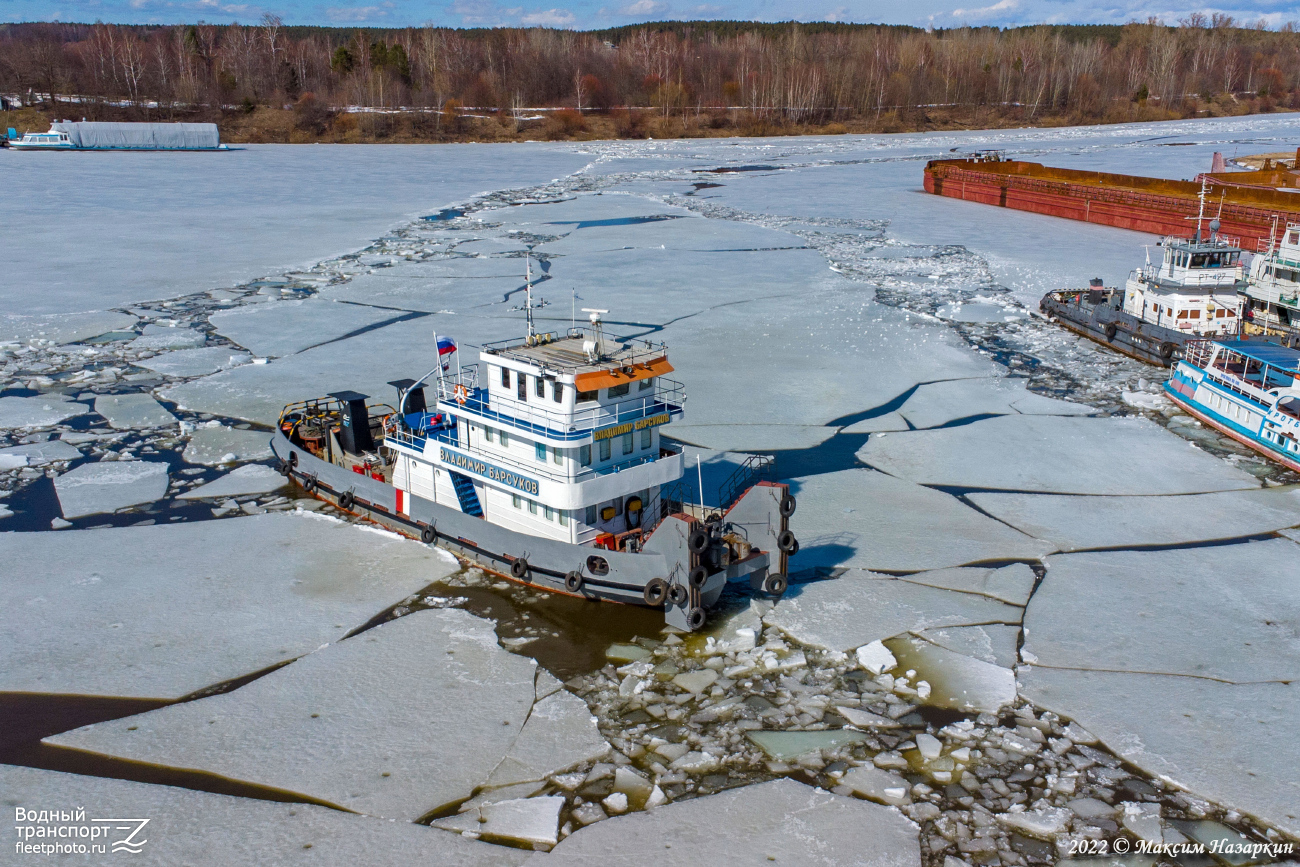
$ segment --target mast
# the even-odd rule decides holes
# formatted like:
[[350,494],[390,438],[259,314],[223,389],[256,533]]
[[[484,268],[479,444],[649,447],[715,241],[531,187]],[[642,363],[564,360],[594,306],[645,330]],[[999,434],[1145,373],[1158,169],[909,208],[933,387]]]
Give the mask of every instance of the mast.
[[527,340],[530,346],[535,336],[535,330],[533,316],[533,309],[531,291],[531,256],[530,253],[526,255],[526,301],[525,305],[527,328]]

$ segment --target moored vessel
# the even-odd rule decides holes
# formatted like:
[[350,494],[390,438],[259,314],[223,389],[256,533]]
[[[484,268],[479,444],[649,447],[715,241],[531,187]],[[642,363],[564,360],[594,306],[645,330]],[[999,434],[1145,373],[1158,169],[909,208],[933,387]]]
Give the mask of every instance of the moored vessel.
[[54,121],[46,133],[25,133],[19,137],[11,128],[7,144],[9,148],[21,151],[151,151],[158,150],[197,151],[228,150],[227,146],[220,143],[217,125],[210,123],[138,123]]
[[344,391],[285,407],[272,445],[283,470],[314,496],[428,544],[436,544],[493,572],[540,589],[594,599],[663,608],[666,624],[691,631],[700,628],[728,582],[746,582],[750,589],[776,598],[785,591],[788,557],[799,549],[788,523],[797,506],[786,485],[775,482],[772,458],[751,456],[720,489],[717,506],[704,506],[685,483],[682,448],[660,437],[663,427],[684,413],[685,387],[666,376],[673,371],[665,344],[612,339],[604,333],[599,310],[591,310],[590,324],[561,333],[534,331],[530,283],[526,337],[481,346],[476,362],[461,366],[458,346],[449,338],[437,338],[438,363],[422,378],[396,380],[393,404],[371,402],[366,395]]
[[1220,234],[1218,219],[1208,221],[1209,235],[1203,234],[1205,189],[1203,185],[1196,232],[1191,238],[1166,237],[1159,243],[1164,255],[1158,264],[1148,263],[1130,273],[1123,292],[1105,288],[1097,278],[1087,290],[1069,290],[1047,293],[1040,302],[1040,310],[1069,329],[1141,361],[1167,367],[1182,357],[1185,345],[1194,338],[1235,336],[1240,331],[1241,292],[1245,290],[1241,248],[1232,240]]
[[1243,333],[1272,336],[1288,346],[1300,346],[1300,223],[1288,223],[1276,241],[1270,234],[1269,244],[1252,260],[1246,284],[1242,290],[1246,305],[1243,315]]
[[1164,388],[1170,399],[1199,420],[1270,459],[1300,473],[1300,355],[1300,351],[1271,343],[1256,341],[1198,340],[1188,343],[1185,357],[1178,363]]

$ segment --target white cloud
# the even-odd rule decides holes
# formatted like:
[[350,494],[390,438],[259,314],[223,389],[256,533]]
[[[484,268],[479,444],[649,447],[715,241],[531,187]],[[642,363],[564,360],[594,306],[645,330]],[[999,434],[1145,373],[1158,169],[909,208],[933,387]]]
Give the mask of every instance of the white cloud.
[[555,27],[559,28],[571,26],[577,20],[571,11],[553,8],[551,9],[523,15],[520,20],[522,24],[530,26]]
[[1019,0],[998,0],[1000,1],[989,6],[970,9],[956,9],[951,12],[953,17],[974,18],[986,18],[997,14],[995,13],[1008,12],[1019,7]]
[[328,19],[335,22],[356,23],[371,21],[388,15],[388,11],[378,6],[364,6],[360,7],[330,7],[325,10]]
[[668,10],[668,4],[657,0],[637,0],[619,9],[618,14],[626,16],[643,16],[652,15]]

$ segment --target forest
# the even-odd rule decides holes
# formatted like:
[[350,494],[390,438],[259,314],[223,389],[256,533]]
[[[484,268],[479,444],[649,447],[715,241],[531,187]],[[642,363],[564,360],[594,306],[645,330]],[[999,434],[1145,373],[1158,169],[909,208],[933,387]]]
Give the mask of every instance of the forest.
[[932,30],[893,26],[822,23],[664,22],[585,32],[541,28],[451,29],[438,27],[371,29],[288,26],[269,13],[257,24],[141,25],[34,23],[0,25],[0,83],[6,126],[35,126],[50,119],[214,120],[229,141],[377,141],[498,140],[864,132],[1116,122],[1246,114],[1300,108],[1300,35],[1290,23],[1278,29],[1196,14],[1172,24],[1154,20],[1117,26],[1053,26]]

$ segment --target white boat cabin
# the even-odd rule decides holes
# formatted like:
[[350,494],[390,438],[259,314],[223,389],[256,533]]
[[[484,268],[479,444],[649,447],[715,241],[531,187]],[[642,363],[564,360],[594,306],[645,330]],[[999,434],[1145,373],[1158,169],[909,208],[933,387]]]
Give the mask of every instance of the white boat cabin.
[[1271,325],[1292,329],[1300,328],[1300,224],[1286,224],[1280,239],[1271,238],[1268,247],[1252,261],[1246,287],[1243,291],[1248,298],[1252,322],[1260,326]]
[[1213,231],[1208,240],[1200,240],[1199,233],[1195,238],[1167,238],[1162,241],[1163,257],[1158,265],[1149,264],[1129,274],[1124,300],[1124,312],[1155,325],[1196,335],[1219,336],[1238,333],[1242,302],[1238,292],[1244,285],[1244,269],[1241,248]]
[[520,532],[566,542],[614,547],[625,534],[636,534],[662,487],[683,477],[681,449],[661,442],[660,428],[683,414],[684,386],[664,375],[671,372],[665,345],[641,341],[613,342],[604,335],[596,312],[589,327],[484,345],[475,364],[450,366],[436,378],[437,402],[431,410],[424,407],[423,391],[406,382],[399,412],[401,423],[386,430],[385,443],[397,453],[392,482],[398,488]]

